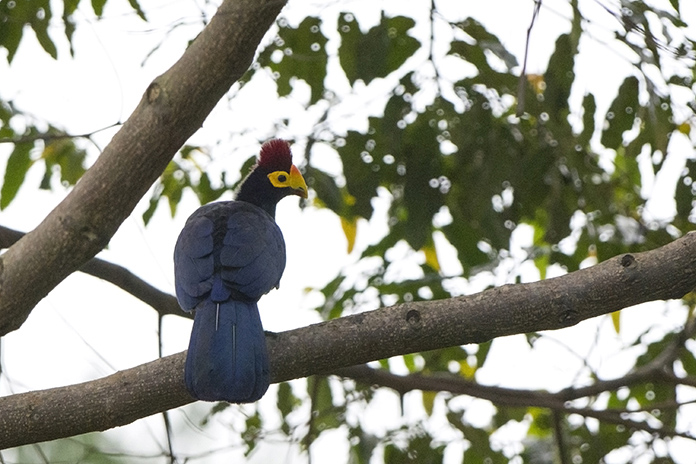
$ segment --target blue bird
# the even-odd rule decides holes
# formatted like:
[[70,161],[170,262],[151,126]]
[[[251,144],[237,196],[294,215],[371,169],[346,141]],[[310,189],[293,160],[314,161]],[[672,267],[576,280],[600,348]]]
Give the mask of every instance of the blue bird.
[[307,198],[307,186],[299,170],[292,164],[290,148],[287,142],[277,139],[266,142],[262,147],[257,163],[241,184],[235,200],[212,203],[201,207],[190,216],[177,241],[174,252],[175,283],[177,299],[185,311],[196,311],[185,366],[185,383],[190,394],[199,400],[244,403],[257,401],[265,394],[270,382],[269,364],[264,333],[257,306],[260,297],[279,285],[286,261],[284,238],[274,219],[277,202],[290,194]]

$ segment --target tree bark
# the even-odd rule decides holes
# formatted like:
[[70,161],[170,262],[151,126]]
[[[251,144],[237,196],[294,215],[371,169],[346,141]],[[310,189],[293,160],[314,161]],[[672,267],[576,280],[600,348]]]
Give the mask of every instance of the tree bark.
[[[485,341],[502,336],[567,327],[586,319],[648,301],[680,298],[696,287],[696,233],[690,233],[668,245],[648,252],[618,256],[592,267],[563,276],[533,283],[502,286],[469,296],[433,301],[408,303],[345,317],[286,332],[267,335],[273,383],[315,374],[333,372],[342,368],[396,355]],[[0,449],[107,429],[192,402],[183,383],[184,351],[92,382],[0,398]]]
[[0,257],[0,336],[20,327],[37,303],[65,278],[102,250],[119,227],[185,141],[198,129],[215,105],[250,65],[259,42],[285,4],[285,0],[227,0],[222,4],[209,24],[194,41],[175,65],[151,83],[138,106],[98,159],[64,200],[45,219],[37,228],[22,238]]

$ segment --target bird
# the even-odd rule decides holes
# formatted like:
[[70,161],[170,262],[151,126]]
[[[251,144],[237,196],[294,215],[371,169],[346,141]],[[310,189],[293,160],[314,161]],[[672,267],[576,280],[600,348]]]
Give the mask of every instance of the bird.
[[232,403],[249,403],[257,401],[265,394],[270,382],[269,363],[264,332],[257,305],[262,296],[278,286],[286,264],[286,250],[282,233],[275,221],[276,204],[289,194],[307,198],[308,187],[298,168],[293,164],[289,142],[273,138],[263,144],[256,163],[237,189],[234,200],[214,202],[200,207],[187,220],[177,240],[174,250],[175,289],[178,302],[184,311],[194,311],[194,320],[184,370],[186,388],[195,399],[206,401],[226,401]]

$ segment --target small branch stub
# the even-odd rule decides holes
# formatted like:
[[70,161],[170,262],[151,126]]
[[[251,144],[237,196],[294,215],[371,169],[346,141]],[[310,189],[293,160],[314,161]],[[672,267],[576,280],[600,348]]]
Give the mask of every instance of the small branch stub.
[[627,268],[631,266],[635,263],[635,259],[633,255],[629,254],[627,254],[622,257],[620,262],[621,262],[622,267]]
[[407,322],[409,323],[412,328],[420,328],[421,324],[421,316],[420,311],[413,309],[412,309],[407,312],[406,317]]
[[152,82],[154,83],[151,83],[146,92],[148,103],[152,104],[153,103],[159,98],[161,91],[161,87],[156,82]]

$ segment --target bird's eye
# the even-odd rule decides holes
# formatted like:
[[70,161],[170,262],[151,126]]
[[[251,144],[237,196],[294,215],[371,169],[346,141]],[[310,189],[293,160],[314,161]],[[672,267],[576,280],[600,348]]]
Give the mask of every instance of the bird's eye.
[[278,176],[277,180],[282,183],[286,182],[287,178],[285,175],[282,174]]

